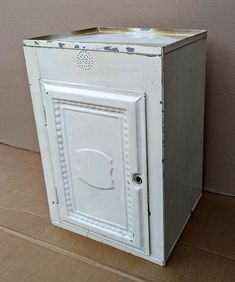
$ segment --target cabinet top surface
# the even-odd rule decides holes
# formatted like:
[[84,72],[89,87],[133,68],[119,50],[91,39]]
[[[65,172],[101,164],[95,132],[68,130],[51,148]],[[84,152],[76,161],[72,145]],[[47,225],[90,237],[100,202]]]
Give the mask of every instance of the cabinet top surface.
[[171,50],[206,37],[206,31],[202,30],[194,30],[172,29],[167,30],[152,28],[106,28],[96,27],[94,28],[86,29],[64,34],[43,36],[30,39],[24,40],[24,45],[34,47],[69,48],[97,50],[103,51],[143,53],[141,50],[147,53],[158,53],[163,48]]

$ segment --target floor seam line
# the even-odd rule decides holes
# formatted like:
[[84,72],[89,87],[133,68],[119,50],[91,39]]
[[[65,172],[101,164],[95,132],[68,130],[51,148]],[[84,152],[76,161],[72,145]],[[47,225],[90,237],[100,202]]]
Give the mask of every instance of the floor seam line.
[[15,208],[5,207],[1,205],[0,204],[0,209],[5,210],[13,211],[14,212],[18,212],[22,214],[26,214],[42,218],[43,219],[47,219],[48,221],[49,217],[50,216],[45,216],[39,215],[35,213],[19,208]]
[[[131,275],[125,272],[100,263],[100,262],[97,261],[83,256],[72,252],[50,244],[46,242],[36,238],[33,238],[29,236],[1,225],[0,226],[0,231],[2,231],[11,235],[29,242],[33,244],[53,251],[73,259],[75,259],[92,266],[95,267],[103,269],[103,270],[111,272],[122,277],[124,277],[137,282],[147,282],[150,280],[145,280]],[[164,282],[164,279],[160,281]]]
[[235,258],[220,254],[221,253],[214,252],[202,247],[198,247],[189,243],[180,241],[179,243],[183,245],[188,246],[201,251],[208,253],[212,255],[213,255],[225,258],[230,260],[235,261]]
[[[19,194],[22,196],[26,196],[26,197],[35,199],[41,201],[48,203],[49,202],[45,199],[40,198],[26,193],[27,192],[21,192],[17,190],[9,188],[9,186],[5,187],[6,186],[2,187],[2,189],[12,192]],[[0,180],[0,186],[3,185],[10,185],[6,182],[1,180],[1,177]]]

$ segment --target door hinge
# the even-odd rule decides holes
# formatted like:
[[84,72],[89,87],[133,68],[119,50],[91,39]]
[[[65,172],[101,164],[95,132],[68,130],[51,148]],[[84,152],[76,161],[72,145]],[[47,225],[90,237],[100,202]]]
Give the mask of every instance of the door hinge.
[[47,126],[47,119],[45,106],[43,105],[44,119],[44,126]]
[[57,189],[58,188],[54,187],[55,191],[56,200],[51,202],[54,204],[59,204],[58,196]]

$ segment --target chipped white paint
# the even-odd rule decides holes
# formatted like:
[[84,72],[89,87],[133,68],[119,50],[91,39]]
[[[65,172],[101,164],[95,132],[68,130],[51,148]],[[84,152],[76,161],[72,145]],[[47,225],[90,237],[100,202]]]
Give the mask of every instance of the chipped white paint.
[[182,46],[206,37],[206,32],[199,30],[165,30],[157,29],[135,28],[124,29],[102,28],[93,28],[85,30],[72,32],[71,34],[66,34],[47,36],[24,40],[24,46],[40,47],[85,50],[93,50],[109,52],[114,52],[132,54],[140,54],[150,56],[158,56]]
[[[188,136],[193,126],[198,126],[193,147],[179,147],[178,157],[184,154],[187,160],[202,158],[202,130],[204,79],[205,45],[197,42],[205,42],[206,32],[200,31],[141,29],[108,29],[96,28],[60,36],[53,36],[24,40],[24,47],[42,158],[52,222],[56,225],[111,245],[159,264],[163,266],[201,193],[201,161],[196,161],[190,172],[183,171],[184,166],[179,164],[181,171],[173,167],[169,161],[171,154],[181,141],[179,136],[173,141],[169,132],[173,132],[174,126],[169,118],[173,112],[178,128],[184,128],[182,135]],[[200,111],[200,122],[195,118],[178,119],[184,110],[179,104],[174,108],[175,99],[180,92],[190,88],[190,84],[194,88],[193,95],[200,98],[188,99],[186,92],[182,94],[182,107],[185,99],[193,117]],[[181,194],[181,187],[177,182],[184,178],[174,170],[193,176],[187,193]],[[176,72],[183,75],[174,80],[169,70],[171,64]],[[182,65],[176,60],[180,49]],[[183,73],[184,68],[190,68],[191,72]],[[170,54],[177,54],[173,62]],[[190,56],[196,56],[197,60],[189,60]],[[163,130],[164,119],[168,127]],[[172,164],[177,165],[172,158]],[[186,124],[186,120],[192,121]]]

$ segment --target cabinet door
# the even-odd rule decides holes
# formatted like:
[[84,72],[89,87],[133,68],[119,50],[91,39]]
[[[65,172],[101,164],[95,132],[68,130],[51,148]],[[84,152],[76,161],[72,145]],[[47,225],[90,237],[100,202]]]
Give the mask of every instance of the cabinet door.
[[47,122],[49,141],[51,151],[55,182],[58,194],[61,223],[72,225],[74,230],[86,230],[90,233],[98,235],[123,246],[127,245],[143,253],[149,253],[148,208],[147,190],[145,112],[145,97],[143,93],[109,90],[78,85],[42,80],[41,82]]

